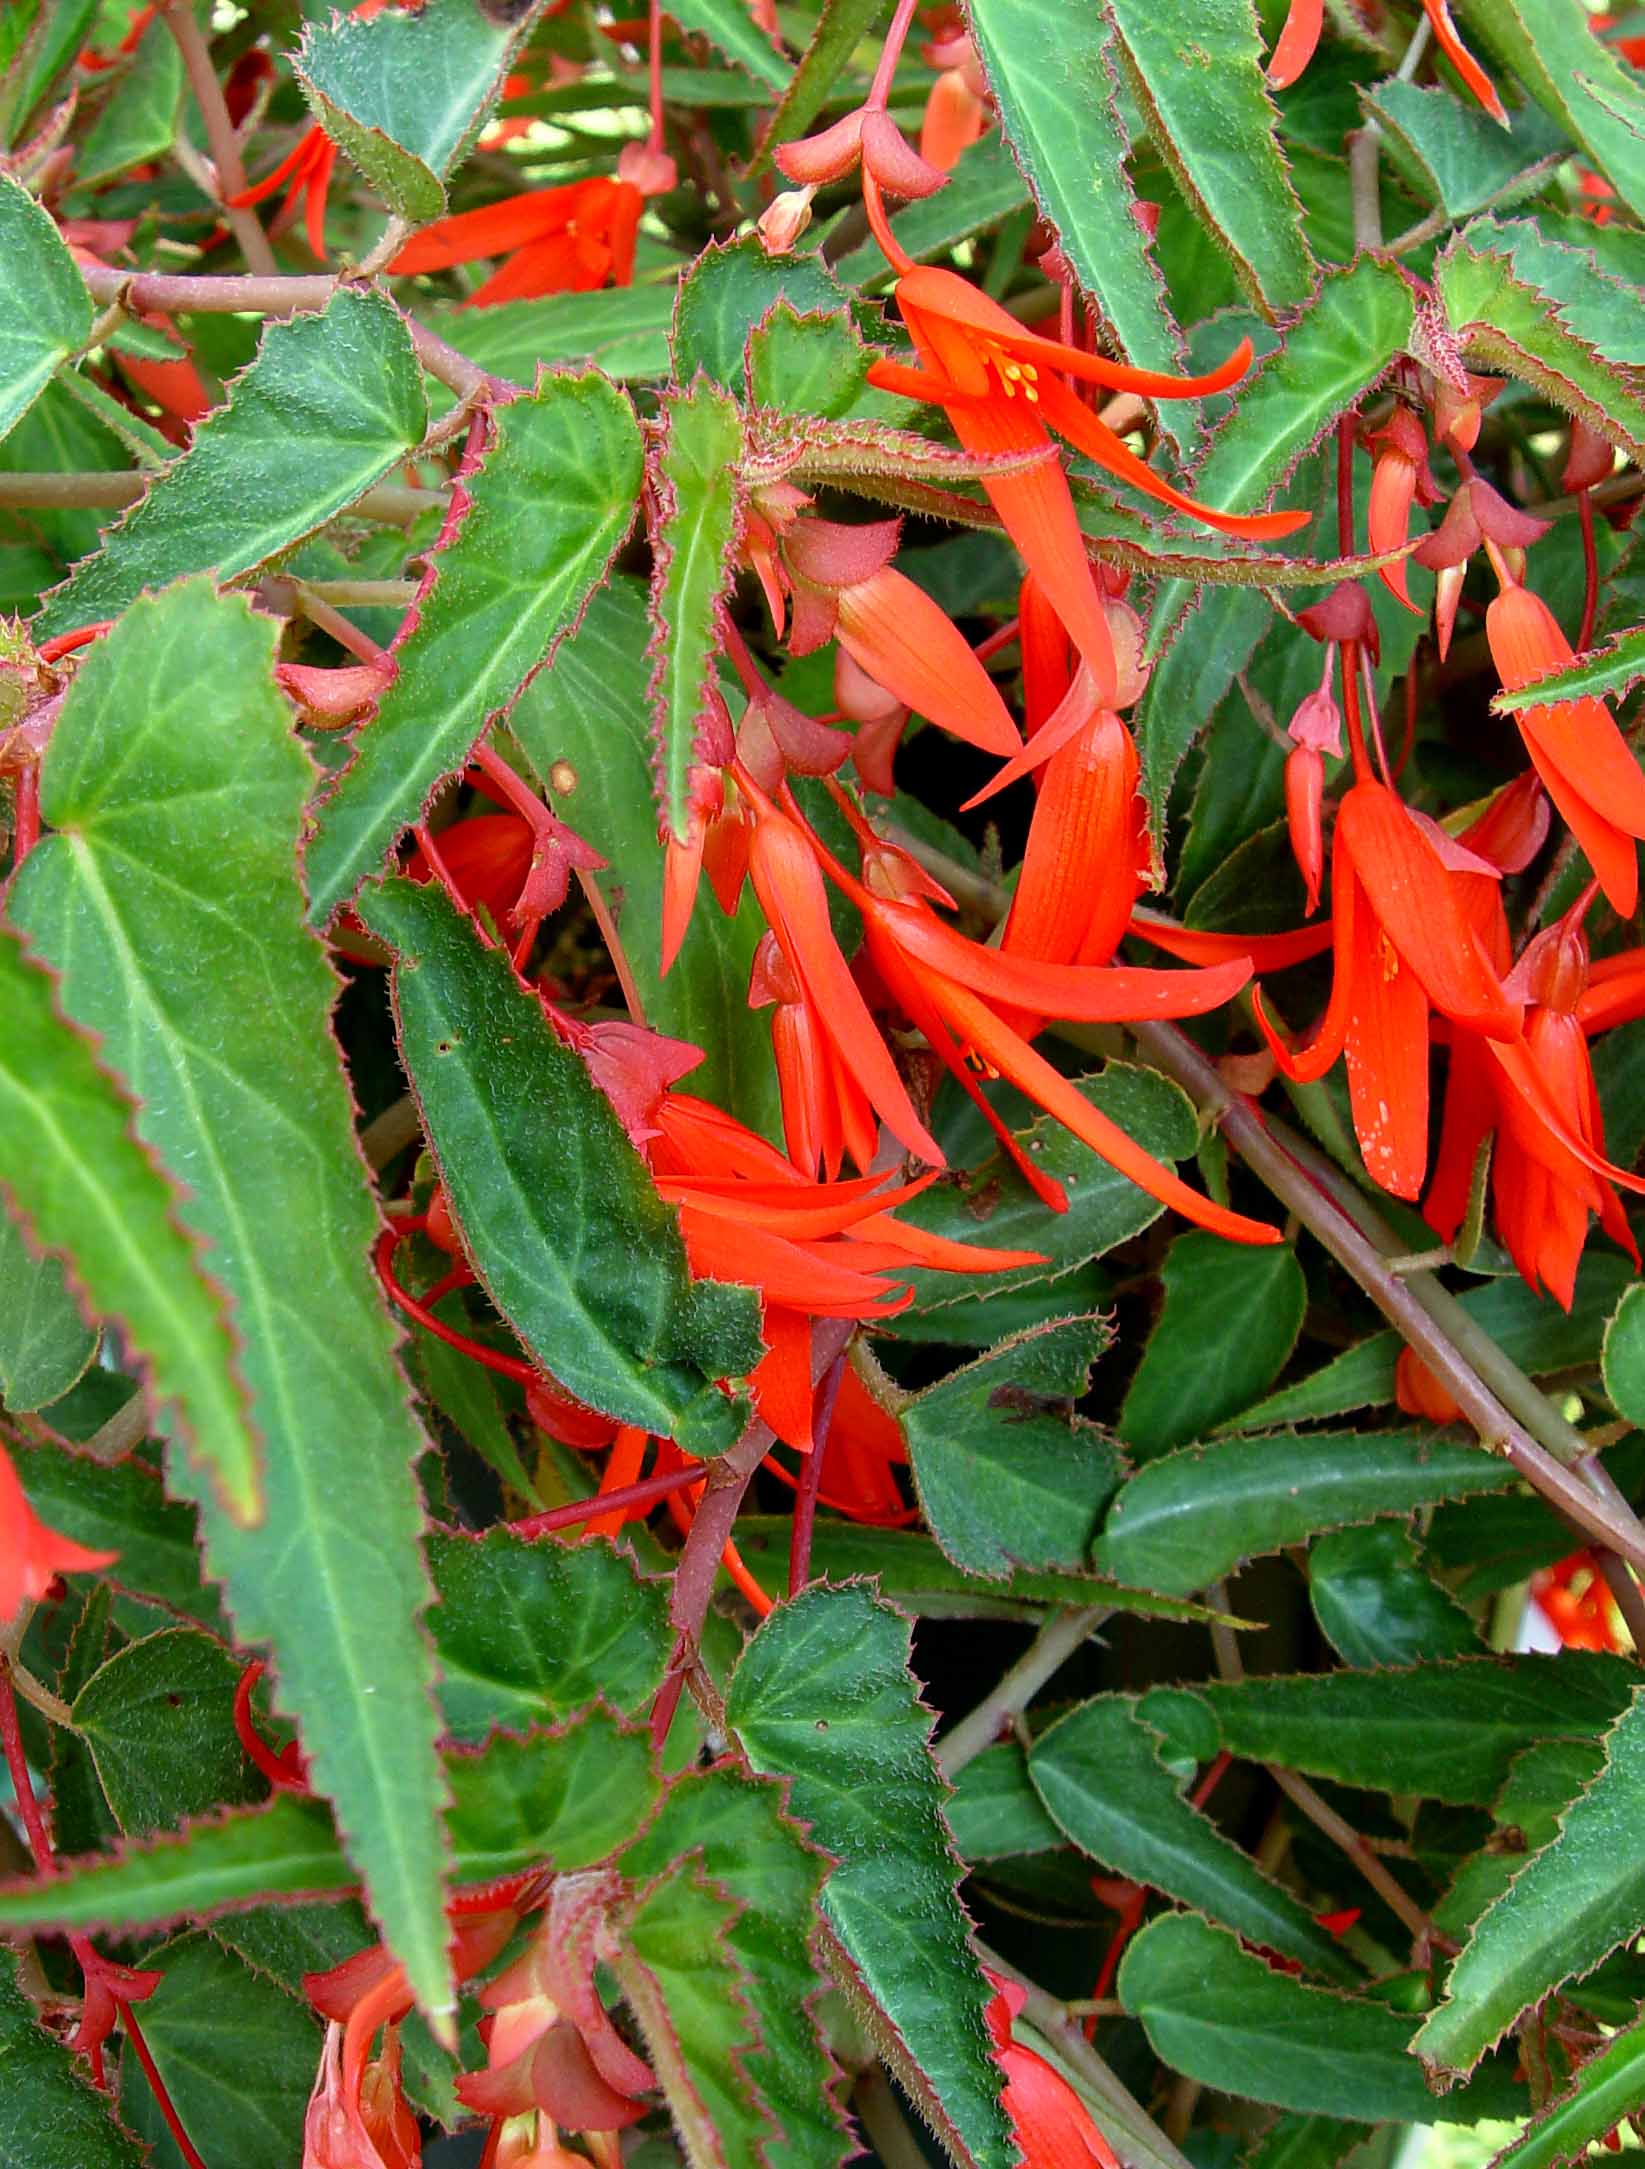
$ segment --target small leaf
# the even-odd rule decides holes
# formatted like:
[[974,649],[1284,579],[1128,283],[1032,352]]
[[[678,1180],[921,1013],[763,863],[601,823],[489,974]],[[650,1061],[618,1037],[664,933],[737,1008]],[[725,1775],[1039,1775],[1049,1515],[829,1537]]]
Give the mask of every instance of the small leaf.
[[171,151],[176,134],[178,109],[185,81],[180,49],[163,19],[157,14],[142,33],[134,54],[112,77],[109,92],[76,157],[73,168],[77,185],[85,190]]
[[690,781],[692,768],[702,757],[702,742],[716,688],[717,660],[722,641],[719,614],[734,575],[733,553],[740,520],[738,472],[742,453],[742,421],[735,401],[700,379],[689,391],[663,394],[651,603],[654,631],[649,696],[655,733],[657,798],[670,835],[684,842],[691,824]]
[[947,1803],[946,1816],[957,1852],[968,1864],[1054,1850],[1066,1844],[1065,1833],[1047,1811],[1030,1778],[1024,1748],[1014,1740],[999,1742],[965,1764],[956,1777],[954,1797]]
[[775,303],[748,335],[745,369],[749,405],[807,416],[843,416],[861,395],[870,357],[848,312],[800,314],[786,299]]
[[464,479],[443,544],[431,555],[413,629],[396,652],[397,674],[357,741],[353,759],[318,808],[306,858],[313,916],[319,926],[381,865],[402,831],[420,819],[438,782],[462,765],[489,722],[508,713],[520,691],[578,618],[630,527],[641,478],[641,439],[628,398],[595,372],[577,376],[546,376],[533,394],[492,409],[490,446],[478,470]]
[[1645,1690],[1636,1690],[1605,1739],[1604,1767],[1565,1811],[1553,1840],[1524,1862],[1508,1887],[1478,1921],[1448,1975],[1444,2002],[1426,2019],[1414,2046],[1440,2085],[1467,2074],[1525,2011],[1569,1981],[1592,1971],[1618,1944],[1637,1936],[1645,1913],[1645,1866],[1640,1859],[1637,1837],[1645,1787]]
[[1322,1631],[1345,1663],[1361,1668],[1398,1667],[1423,1661],[1482,1653],[1484,1644],[1466,1613],[1420,1564],[1409,1528],[1386,1522],[1328,1534],[1311,1547],[1308,1565],[1310,1602]]
[[1121,1454],[1091,1425],[1071,1419],[1071,1405],[1086,1389],[1090,1367],[1112,1335],[1100,1318],[1062,1318],[1014,1336],[920,1393],[900,1413],[924,1518],[945,1553],[967,1572],[992,1576],[1006,1575],[1014,1564],[1079,1570],[1087,1558],[1100,1511],[1118,1484],[1122,1470]]
[[178,1627],[131,1642],[108,1659],[80,1691],[73,1704],[74,1724],[91,1751],[104,1792],[121,1828],[130,1835],[172,1828],[221,1804],[242,1805],[259,1798],[266,1788],[245,1758],[234,1728],[233,1703],[242,1667],[222,1644],[193,1628]]
[[1605,2139],[1624,2118],[1636,2113],[1645,2093],[1645,2020],[1639,2020],[1617,2033],[1581,2065],[1571,2083],[1492,2159],[1488,2169],[1551,2169],[1581,2159],[1594,2143]]
[[1645,676],[1645,626],[1638,626],[1617,634],[1600,648],[1589,650],[1569,664],[1532,681],[1516,690],[1503,689],[1493,696],[1492,707],[1499,713],[1516,714],[1524,709],[1551,701],[1589,696],[1620,698]]
[[1579,7],[1544,7],[1527,0],[1471,0],[1467,27],[1501,63],[1507,65],[1562,129],[1602,168],[1637,215],[1645,213],[1645,95],[1631,70],[1623,66],[1609,45],[1593,33],[1586,11]]
[[1448,217],[1453,221],[1537,187],[1551,164],[1568,154],[1564,135],[1534,106],[1527,105],[1511,115],[1506,129],[1475,105],[1440,85],[1425,87],[1392,76],[1361,93],[1365,105],[1407,151]]
[[1196,1447],[1152,1461],[1124,1485],[1110,1510],[1091,1558],[1098,1571],[1149,1588],[1186,1594],[1222,1578],[1248,1559],[1282,1550],[1325,1528],[1409,1513],[1444,1500],[1513,1487],[1517,1480],[1508,1462],[1468,1443],[1414,1433],[1362,1434],[1343,1432],[1249,1437]]
[[85,343],[93,323],[91,298],[50,214],[14,179],[0,175],[0,261],[5,277],[0,289],[0,437],[4,436],[44,389],[58,364]]
[[1263,78],[1258,28],[1249,0],[1191,0],[1166,12],[1142,0],[1106,0],[1127,77],[1154,143],[1194,213],[1229,259],[1242,286],[1268,319],[1307,300],[1314,283],[1314,266],[1301,230],[1301,210],[1274,132],[1278,115]]
[[1637,1425],[1645,1419],[1645,1300],[1645,1285],[1636,1282],[1626,1288],[1606,1328],[1602,1349],[1602,1370],[1605,1393],[1621,1415]]
[[729,1685],[726,1716],[757,1769],[789,1777],[793,1810],[839,1863],[823,1889],[823,1912],[899,2046],[898,2074],[921,2094],[921,2107],[960,2164],[1003,2169],[1012,2157],[983,2011],[987,1996],[954,1887],[959,1873],[939,1810],[943,1789],[928,1746],[930,1723],[907,1669],[907,1622],[861,1587],[808,1591],[777,1609],[748,1643]]
[[1202,1436],[1260,1392],[1291,1356],[1308,1297],[1301,1267],[1288,1244],[1251,1254],[1203,1230],[1177,1236],[1160,1271],[1165,1298],[1117,1421],[1120,1435],[1136,1459],[1148,1459]]
[[737,1331],[696,1347],[695,1330],[710,1283],[692,1284],[676,1221],[581,1058],[564,1044],[501,950],[486,948],[437,886],[395,881],[361,898],[362,921],[397,953],[394,992],[401,1048],[448,1195],[488,1294],[534,1355],[571,1394],[621,1421],[676,1439],[686,1453],[723,1451],[740,1434],[745,1414],[713,1382],[751,1369],[761,1351],[756,1297],[740,1296]]
[[417,225],[438,218],[446,207],[445,179],[472,149],[500,92],[511,61],[542,11],[542,0],[522,6],[486,7],[481,0],[440,0],[440,4],[415,11],[392,8],[367,21],[335,13],[329,21],[310,21],[291,62],[318,121],[383,197],[392,211]]
[[268,322],[255,360],[231,385],[228,402],[199,424],[188,447],[46,602],[33,631],[37,642],[117,615],[141,593],[189,573],[207,571],[226,582],[265,563],[329,521],[417,446],[426,424],[421,381],[404,319],[383,296],[340,286],[322,312]]
[[1230,1935],[1192,1914],[1172,1914],[1155,1921],[1132,1941],[1119,1971],[1118,1992],[1127,2009],[1141,2021],[1156,2054],[1172,2068],[1206,2085],[1299,2112],[1340,2118],[1417,2123],[1475,2120],[1523,2113],[1524,2094],[1503,2071],[1491,2070],[1442,2105],[1432,2099],[1409,2052],[1414,2022],[1377,2002],[1351,1999],[1274,1970]]
[[745,351],[749,336],[778,303],[785,301],[798,313],[837,313],[850,298],[817,255],[804,253],[772,257],[754,234],[729,243],[709,245],[679,283],[672,339],[674,374],[679,385],[692,385],[700,371],[725,390],[736,391],[742,388]]
[[98,1346],[98,1330],[88,1324],[68,1288],[61,1262],[53,1258],[32,1256],[19,1226],[0,1204],[0,1400],[11,1412],[32,1412],[66,1393],[84,1372]]
[[770,121],[749,173],[756,177],[775,146],[807,133],[828,99],[835,82],[884,9],[884,0],[822,0],[810,43]]
[[725,55],[771,89],[781,93],[788,89],[794,69],[775,43],[757,25],[743,0],[680,0],[674,15],[684,33],[705,37]]
[[113,2118],[107,2100],[95,2090],[65,2043],[45,2030],[34,2007],[17,1982],[22,1953],[0,1951],[0,2160],[33,2169],[141,2169],[147,2156]]

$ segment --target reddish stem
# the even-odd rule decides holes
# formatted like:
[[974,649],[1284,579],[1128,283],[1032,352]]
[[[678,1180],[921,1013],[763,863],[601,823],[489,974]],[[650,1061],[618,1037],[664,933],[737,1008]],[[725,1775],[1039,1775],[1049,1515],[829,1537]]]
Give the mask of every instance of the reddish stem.
[[13,871],[20,867],[39,840],[41,830],[40,777],[38,762],[28,761],[18,771],[15,790],[15,818]]
[[992,634],[976,646],[974,652],[979,662],[986,663],[1017,640],[1020,633],[1020,619],[1014,615]]
[[915,269],[913,260],[896,239],[891,228],[878,182],[866,167],[862,170],[861,182],[864,207],[870,229],[892,269],[902,276]]
[[888,32],[864,106],[865,111],[885,110],[889,93],[901,52],[912,24],[918,0],[900,0]]
[[129,2002],[120,2005],[122,2023],[167,2126],[189,2169],[206,2169],[206,2165],[188,2137],[162,2077],[155,2064],[134,2011]]
[[1576,645],[1578,652],[1586,651],[1591,644],[1598,606],[1599,582],[1591,492],[1585,488],[1577,493],[1585,578],[1584,604],[1580,628]]
[[601,1514],[628,1510],[652,1504],[704,1478],[709,1464],[694,1460],[686,1462],[682,1468],[662,1473],[600,1495],[596,1495],[507,1524],[513,1533],[528,1540],[581,1524]]
[[1341,643],[1343,703],[1349,749],[1356,783],[1372,780],[1365,741],[1359,692],[1358,643],[1351,641]]
[[654,152],[662,150],[664,143],[664,115],[661,50],[662,36],[662,13],[661,0],[649,0],[649,56],[648,69],[650,122],[647,149]]
[[404,1288],[393,1271],[393,1255],[401,1242],[424,1225],[423,1220],[400,1221],[383,1231],[374,1248],[374,1262],[386,1294],[393,1303],[427,1331],[484,1366],[525,1385],[539,1384],[542,1374],[534,1365],[517,1358],[513,1358],[467,1337],[438,1318],[427,1305]]
[[810,1559],[816,1510],[821,1483],[822,1469],[845,1360],[843,1351],[831,1364],[816,1391],[813,1410],[812,1450],[805,1458],[797,1491],[791,1529],[788,1593],[792,1599],[810,1578]]

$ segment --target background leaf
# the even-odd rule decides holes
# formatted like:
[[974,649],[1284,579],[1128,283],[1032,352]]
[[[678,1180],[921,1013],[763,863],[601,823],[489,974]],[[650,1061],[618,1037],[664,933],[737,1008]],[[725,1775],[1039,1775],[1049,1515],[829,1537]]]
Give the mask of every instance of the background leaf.
[[74,1723],[91,1751],[102,1788],[122,1830],[131,1834],[171,1828],[216,1806],[249,1803],[267,1790],[244,1756],[234,1729],[233,1700],[242,1667],[219,1642],[193,1628],[177,1627],[131,1642],[106,1661],[74,1698]]
[[16,1977],[21,1954],[0,1953],[0,2159],[37,2169],[141,2169],[146,2155],[113,2120],[106,2100],[95,2091],[65,2044],[45,2031]]
[[84,1371],[96,1350],[99,1335],[83,1316],[68,1287],[60,1261],[31,1255],[19,1226],[8,1213],[0,1209],[0,1401],[13,1412],[30,1412],[66,1393]]
[[1290,1356],[1302,1323],[1308,1293],[1294,1250],[1283,1244],[1251,1253],[1198,1229],[1175,1237],[1160,1272],[1165,1298],[1120,1411],[1119,1430],[1133,1457],[1146,1460],[1204,1435],[1262,1391]]
[[0,437],[4,436],[43,390],[59,362],[83,345],[94,320],[90,297],[50,214],[10,175],[0,177],[0,260],[5,264],[6,280],[0,295]]

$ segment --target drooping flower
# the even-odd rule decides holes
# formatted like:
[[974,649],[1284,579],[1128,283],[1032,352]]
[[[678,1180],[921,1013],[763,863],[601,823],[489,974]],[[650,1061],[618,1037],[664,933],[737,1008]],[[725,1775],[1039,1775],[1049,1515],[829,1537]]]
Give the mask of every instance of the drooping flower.
[[594,291],[610,281],[621,286],[632,282],[637,233],[644,200],[640,187],[621,177],[597,176],[553,187],[528,191],[433,222],[405,244],[387,267],[391,276],[430,273],[477,260],[502,259],[464,306],[475,307],[569,291]]
[[53,1530],[36,1516],[4,1447],[0,1445],[0,1628],[13,1623],[25,1605],[46,1598],[59,1574],[99,1570],[115,1563],[119,1553],[85,1547]]
[[[1367,513],[1367,534],[1370,551],[1378,554],[1397,549],[1408,539],[1412,502],[1428,505],[1438,501],[1439,491],[1428,465],[1426,437],[1420,422],[1408,407],[1397,403],[1383,426],[1371,434],[1369,441],[1375,452]],[[1418,608],[1410,596],[1406,565],[1402,559],[1379,568],[1379,578],[1399,602],[1415,612]]]
[[955,20],[922,48],[922,56],[939,74],[928,95],[922,121],[919,149],[922,159],[946,173],[952,171],[963,151],[981,136],[987,124],[986,85],[976,51],[961,21]]
[[1005,2079],[1001,2098],[1024,2169],[1119,2169],[1119,2159],[1097,2126],[1087,2105],[1056,2069],[1028,2045],[1013,2038],[1013,2022],[1026,2000],[1022,1987],[993,1973],[987,1974],[995,1992],[984,2013],[997,2062]]

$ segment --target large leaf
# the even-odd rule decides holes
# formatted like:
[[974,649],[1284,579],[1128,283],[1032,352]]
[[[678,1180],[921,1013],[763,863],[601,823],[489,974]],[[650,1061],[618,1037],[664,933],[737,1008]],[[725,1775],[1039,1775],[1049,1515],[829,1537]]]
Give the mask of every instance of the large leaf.
[[1117,1428],[1134,1457],[1145,1460],[1201,1437],[1260,1392],[1289,1357],[1302,1323],[1307,1293],[1301,1268],[1289,1244],[1251,1253],[1202,1230],[1177,1236],[1161,1268],[1164,1301],[1123,1404]]
[[1645,2095],[1645,2023],[1642,2019],[1619,2032],[1583,2063],[1571,2083],[1495,2156],[1489,2169],[1555,2169],[1555,2165],[1584,2159],[1593,2143],[1606,2138],[1624,2117],[1634,2114]]
[[35,1410],[63,1395],[84,1372],[98,1344],[97,1330],[85,1320],[69,1289],[59,1260],[33,1256],[16,1221],[0,1208],[0,1402],[15,1413]]
[[679,1443],[688,1452],[723,1450],[740,1432],[746,1411],[718,1391],[714,1380],[746,1374],[762,1352],[754,1294],[690,1280],[677,1223],[580,1056],[565,1045],[500,948],[487,948],[438,887],[397,881],[367,893],[361,917],[397,954],[394,989],[401,1048],[453,1209],[489,1295],[532,1352],[564,1387],[591,1407]]
[[1441,2085],[1470,2071],[1524,2011],[1566,1983],[1593,1970],[1619,1944],[1638,1935],[1645,1918],[1645,1869],[1637,1840],[1645,1799],[1645,1690],[1637,1689],[1605,1739],[1605,1764],[1567,1809],[1551,1842],[1527,1860],[1498,1900],[1481,1916],[1449,1973],[1444,2002],[1428,2017],[1416,2041],[1417,2052]]
[[1100,1571],[1145,1587],[1184,1594],[1206,1587],[1247,1560],[1303,1541],[1317,1530],[1404,1514],[1449,1499],[1511,1487],[1517,1480],[1508,1462],[1468,1443],[1412,1433],[1362,1434],[1344,1432],[1250,1437],[1191,1448],[1150,1463],[1125,1485],[1109,1511],[1091,1559]]
[[112,2118],[108,2101],[94,2089],[65,2042],[47,2032],[16,1979],[21,1953],[0,1953],[0,2160],[30,2169],[141,2169],[147,2155]]
[[[180,1221],[180,1191],[145,1145],[153,1144],[130,1099],[58,1008],[57,991],[10,932],[0,933],[0,1007],[7,1021],[0,1043],[0,1179],[36,1241],[67,1259],[94,1312],[122,1324],[157,1409],[233,1515],[250,1522],[260,1512],[260,1435],[248,1405],[228,1304],[197,1239]],[[100,1022],[83,1016],[70,988],[64,1006],[74,1022]],[[38,946],[61,968],[64,960],[43,940]],[[47,765],[48,779],[61,772],[62,756]],[[71,712],[83,718],[88,703],[81,699]],[[33,892],[19,883],[20,905]]]
[[1028,1774],[1040,1800],[1067,1837],[1101,1866],[1211,1915],[1251,1943],[1269,1947],[1340,1983],[1354,1982],[1359,1973],[1297,1899],[1278,1885],[1182,1796],[1187,1772],[1168,1769],[1160,1757],[1158,1737],[1137,1719],[1135,1698],[1105,1694],[1072,1709],[1036,1740],[1028,1758]]
[[1172,2068],[1209,2086],[1295,2111],[1341,2118],[1418,2123],[1511,2115],[1525,2098],[1504,2073],[1492,2070],[1442,2104],[1430,2094],[1409,2051],[1414,2021],[1376,2002],[1350,1999],[1275,1970],[1231,1936],[1192,1914],[1174,1914],[1153,1922],[1130,1945],[1117,1977],[1120,1999],[1142,2023],[1155,2053]]
[[542,0],[500,7],[475,0],[440,0],[440,4],[416,11],[391,8],[365,21],[340,13],[309,23],[292,63],[318,121],[381,194],[392,211],[417,224],[437,218],[446,207],[445,180],[472,148],[499,93],[513,56],[541,12]]
[[14,179],[0,175],[0,262],[5,276],[0,287],[0,436],[4,436],[42,391],[59,363],[83,345],[91,329],[93,314],[90,296],[50,214]]
[[661,813],[671,836],[684,842],[690,827],[690,782],[693,765],[704,759],[702,740],[710,715],[721,636],[719,613],[733,577],[733,549],[738,527],[742,423],[735,400],[701,379],[687,391],[664,394],[656,487],[658,514],[654,535],[652,608],[655,630],[650,697],[657,748],[657,781]]
[[943,1788],[927,1744],[931,1724],[907,1669],[909,1634],[906,1621],[861,1587],[809,1591],[777,1609],[748,1644],[727,1690],[727,1718],[757,1769],[790,1777],[792,1809],[839,1863],[824,1888],[824,1914],[900,2048],[899,2071],[959,2162],[985,2169],[1012,2159],[983,2012],[988,1997],[954,1888],[959,1872],[940,1813]]
[[1308,1563],[1310,1601],[1322,1632],[1346,1663],[1363,1668],[1402,1666],[1426,1660],[1480,1654],[1484,1647],[1477,1629],[1458,1603],[1423,1567],[1408,1527],[1388,1522],[1333,1532],[1312,1545]]
[[384,1931],[429,2007],[447,2001],[440,1792],[428,1649],[416,1619],[428,1589],[416,1548],[422,1514],[410,1464],[423,1445],[393,1353],[395,1337],[367,1259],[378,1225],[329,1024],[336,980],[305,921],[295,856],[311,775],[272,680],[274,624],[195,581],[137,605],[84,662],[60,715],[43,771],[44,816],[56,831],[32,852],[13,888],[13,911],[62,978],[63,1002],[140,1093],[139,1133],[169,1164],[188,1169],[190,1196],[181,1209],[234,1302],[253,1414],[267,1442],[263,1525],[237,1530],[214,1508],[205,1484],[173,1456],[171,1485],[203,1506],[210,1571],[224,1583],[240,1641],[272,1645],[281,1703],[300,1723],[315,1785],[332,1798]]
[[1368,1789],[1464,1804],[1487,1804],[1495,1797],[1518,1753],[1546,1739],[1586,1739],[1605,1729],[1626,1705],[1634,1676],[1630,1664],[1608,1655],[1569,1651],[1558,1657],[1471,1658],[1378,1672],[1343,1671],[1322,1676],[1277,1677],[1154,1691],[1142,1704],[1143,1719],[1178,1731],[1206,1720],[1203,1739],[1237,1755]]
[[1574,0],[1472,0],[1466,16],[1469,32],[1514,73],[1558,124],[1603,169],[1636,214],[1645,214],[1645,95],[1636,76],[1594,32],[1587,10]]
[[1149,0],[1106,0],[1131,88],[1157,148],[1194,212],[1232,264],[1241,285],[1269,319],[1309,298],[1315,271],[1301,228],[1302,213],[1274,132],[1277,114],[1263,78],[1257,21],[1247,0],[1189,0],[1164,11]]
[[465,479],[445,541],[431,557],[413,628],[396,651],[397,674],[359,738],[353,760],[319,808],[307,860],[313,915],[321,924],[382,862],[400,834],[419,819],[439,781],[461,765],[491,719],[507,713],[520,689],[576,620],[632,522],[642,469],[638,427],[627,398],[597,373],[545,376],[534,394],[493,410],[491,443],[480,468]]
[[242,1667],[221,1643],[194,1628],[177,1627],[128,1643],[97,1670],[77,1695],[73,1706],[75,1727],[92,1753],[104,1794],[119,1823],[128,1834],[173,1828],[218,1806],[248,1804],[266,1789],[246,1759],[234,1730],[233,1702]]
[[188,573],[208,571],[224,582],[266,563],[335,516],[417,446],[427,419],[421,380],[404,319],[380,294],[340,286],[322,312],[268,322],[255,359],[231,387],[229,401],[198,425],[190,445],[48,600],[34,629],[37,641],[117,615],[138,595]]
[[1071,1404],[1086,1391],[1090,1366],[1110,1338],[1101,1318],[1058,1319],[1008,1339],[915,1397],[900,1413],[914,1478],[926,1522],[948,1556],[969,1573],[1007,1575],[1014,1564],[1077,1570],[1085,1565],[1100,1510],[1119,1483],[1123,1465],[1118,1449],[1091,1425],[1070,1418]]

